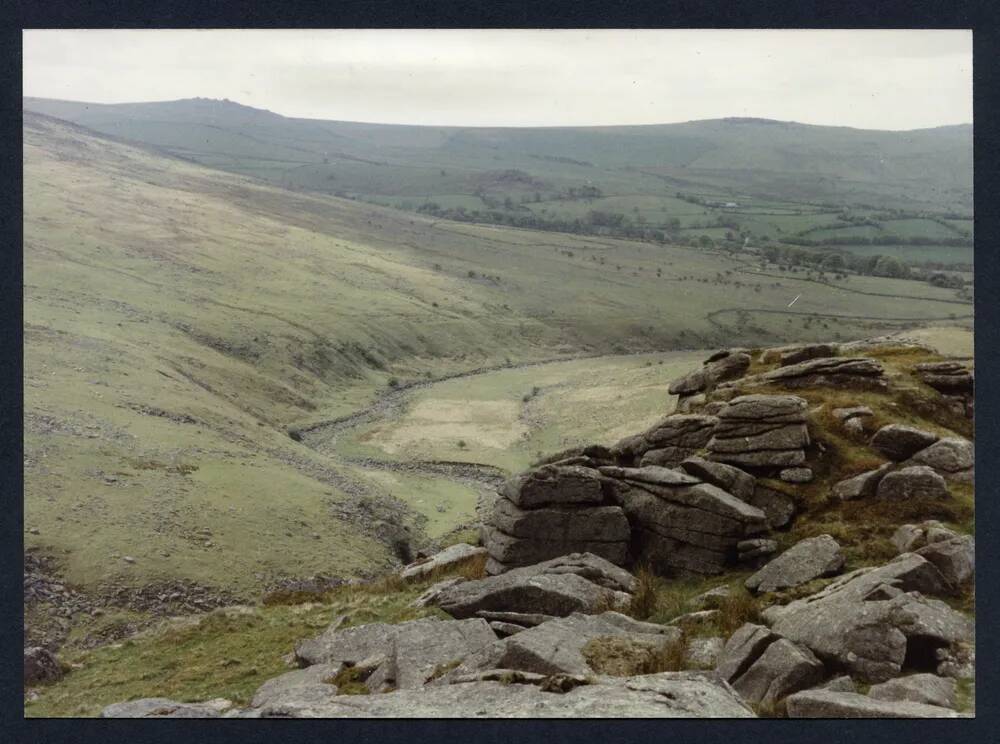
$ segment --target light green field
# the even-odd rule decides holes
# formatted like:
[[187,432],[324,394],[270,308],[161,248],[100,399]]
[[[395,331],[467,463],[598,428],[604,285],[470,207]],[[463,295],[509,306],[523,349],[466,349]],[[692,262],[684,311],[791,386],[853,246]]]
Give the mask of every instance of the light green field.
[[544,455],[582,444],[609,444],[652,423],[673,409],[673,397],[666,392],[669,382],[702,362],[704,352],[672,352],[656,354],[561,362],[534,367],[499,371],[440,383],[408,395],[403,416],[361,427],[337,443],[339,453],[395,460],[447,460],[489,464],[516,473]]

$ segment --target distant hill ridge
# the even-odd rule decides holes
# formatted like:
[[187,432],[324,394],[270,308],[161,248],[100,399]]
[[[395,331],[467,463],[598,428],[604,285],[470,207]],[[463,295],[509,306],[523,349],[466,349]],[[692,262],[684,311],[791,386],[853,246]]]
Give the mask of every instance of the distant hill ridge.
[[99,104],[25,97],[24,109],[65,119],[102,133],[148,144],[202,163],[291,186],[359,195],[363,198],[474,193],[470,174],[517,167],[557,189],[591,180],[607,194],[672,193],[679,179],[696,188],[728,188],[761,194],[827,201],[848,197],[875,205],[950,209],[965,205],[971,210],[972,174],[972,125],[959,125],[899,132],[813,125],[745,117],[650,125],[567,127],[468,127],[386,124],[293,118],[231,101],[198,98],[146,103]]

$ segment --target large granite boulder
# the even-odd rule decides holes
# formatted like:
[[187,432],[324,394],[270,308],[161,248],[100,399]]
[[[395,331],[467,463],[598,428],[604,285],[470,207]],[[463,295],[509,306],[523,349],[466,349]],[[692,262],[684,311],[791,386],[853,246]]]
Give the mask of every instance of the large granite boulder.
[[53,654],[48,650],[42,647],[24,647],[23,652],[23,682],[26,687],[57,681],[62,678],[63,674],[62,666]]
[[931,468],[948,480],[971,483],[974,479],[974,444],[968,440],[956,437],[947,437],[939,440],[911,456],[903,465],[923,465]]
[[604,499],[599,478],[594,470],[579,466],[547,465],[517,476],[506,483],[500,494],[518,506],[525,509],[555,505],[581,504],[594,505],[603,503]]
[[950,708],[954,708],[956,704],[957,682],[953,679],[932,674],[924,673],[909,675],[871,686],[867,695],[875,699],[889,701],[907,701]]
[[932,542],[914,551],[933,564],[947,581],[956,591],[972,580],[975,574],[975,539],[969,535],[961,535],[949,539]]
[[547,691],[551,677],[540,680],[533,676],[508,673],[499,681],[483,680],[429,686],[419,690],[402,690],[381,695],[338,696],[325,703],[287,701],[279,705],[266,706],[260,711],[263,717],[305,718],[597,718],[753,718],[753,714],[729,686],[709,673],[691,672],[668,672],[624,678],[599,678],[589,683],[577,684],[567,691],[555,685],[553,691]]
[[840,546],[832,536],[824,534],[816,537],[804,539],[774,559],[746,580],[745,586],[753,592],[771,592],[800,585],[817,578],[835,575],[842,569],[845,563],[845,557]]
[[734,398],[719,412],[712,439],[707,443],[708,459],[742,467],[764,468],[769,467],[784,468],[802,465],[805,461],[804,449],[810,442],[805,414],[807,404],[803,398],[787,395],[747,395]]
[[683,656],[684,669],[714,669],[717,665],[725,644],[724,640],[717,636],[696,636],[689,639],[686,644]]
[[873,448],[889,459],[898,462],[906,460],[936,442],[940,438],[936,434],[907,425],[899,424],[889,424],[879,429],[872,438],[870,444]]
[[822,681],[825,675],[825,667],[808,649],[782,638],[771,643],[743,674],[730,683],[744,700],[750,703],[771,706],[792,693],[808,688]]
[[341,663],[351,666],[377,654],[387,654],[397,633],[402,625],[394,625],[382,623],[374,623],[342,629],[340,621],[334,621],[323,633],[316,637],[298,642],[295,651],[296,659],[301,666]]
[[856,693],[825,690],[806,690],[790,696],[786,700],[786,709],[789,718],[889,718],[954,718],[959,716],[956,712],[948,708],[912,702],[885,701]]
[[728,640],[719,657],[716,672],[721,678],[731,683],[747,702],[771,706],[789,694],[812,686],[820,682],[825,675],[824,665],[806,648],[791,642],[766,627],[749,623],[740,627]]
[[491,526],[510,536],[517,538],[546,539],[561,543],[584,542],[627,542],[629,535],[629,523],[619,506],[602,506],[580,509],[561,507],[544,507],[527,510],[519,507],[509,500],[500,498],[495,503]]
[[487,573],[493,575],[502,573],[513,568],[528,566],[563,555],[579,552],[592,553],[616,564],[625,564],[629,547],[627,541],[569,540],[570,541],[548,540],[543,537],[536,538],[514,537],[490,525],[484,525],[482,531],[483,537],[489,556],[486,567]]
[[899,675],[904,662],[930,669],[936,665],[936,651],[971,642],[975,626],[969,618],[940,601],[926,598],[924,594],[945,594],[951,591],[950,585],[934,565],[919,555],[907,553],[880,567],[857,570],[837,579],[818,593],[782,606],[771,606],[762,613],[773,632],[806,646],[823,661],[848,671],[854,677],[871,682],[880,682]]
[[595,469],[576,465],[546,465],[513,478],[505,484],[482,531],[485,548],[488,553],[487,571],[492,574],[500,573],[511,568],[527,566],[571,553],[589,552],[619,564],[626,561],[630,533],[628,521],[620,507],[608,501],[603,479]]
[[431,679],[440,665],[458,662],[497,640],[496,635],[484,619],[442,620],[435,618],[427,618],[393,625],[376,624],[345,629],[334,628],[314,639],[300,643],[296,650],[296,657],[307,663],[328,665],[338,663],[354,666],[371,657],[381,658],[370,676],[382,686],[406,689],[421,686]]
[[943,500],[950,498],[950,493],[943,477],[928,466],[910,466],[888,473],[880,480],[876,489],[876,498],[883,500],[896,501],[907,501],[916,499]]
[[723,382],[716,387],[716,394],[733,389],[737,384],[742,389],[764,386],[778,386],[788,389],[794,389],[812,387],[829,387],[839,389],[851,389],[874,390],[885,389],[888,385],[883,366],[875,359],[863,357],[824,357],[810,359],[780,367],[763,373],[744,377],[737,381]]
[[681,629],[637,621],[616,612],[606,612],[599,615],[586,615],[575,613],[567,617],[546,622],[503,640],[504,649],[497,662],[497,667],[547,674],[571,674],[578,675],[611,674],[615,676],[629,676],[647,671],[657,653],[669,644],[677,642],[681,635]]
[[434,600],[437,606],[455,618],[475,617],[480,611],[497,611],[547,615],[563,617],[575,612],[592,613],[610,603],[624,606],[629,600],[628,592],[634,585],[634,579],[628,572],[593,554],[573,554],[532,566],[515,569],[479,580],[463,582],[444,589]]
[[720,656],[716,670],[720,677],[730,682],[736,679],[746,672],[753,663],[757,660],[767,647],[781,637],[765,626],[749,623],[740,627],[727,641]]
[[686,473],[651,466],[642,468],[603,467],[599,471],[614,481],[614,496],[621,505],[632,527],[631,552],[636,560],[662,572],[678,569],[699,573],[718,573],[736,558],[736,545],[747,536],[759,533],[767,527],[763,512],[715,486],[705,483]]

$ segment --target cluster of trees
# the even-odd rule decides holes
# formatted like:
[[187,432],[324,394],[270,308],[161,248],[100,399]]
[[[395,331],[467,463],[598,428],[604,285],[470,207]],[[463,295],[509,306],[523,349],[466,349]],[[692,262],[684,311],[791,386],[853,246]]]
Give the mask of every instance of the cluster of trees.
[[603,196],[603,192],[600,188],[590,185],[585,185],[580,187],[570,187],[566,189],[567,198],[572,199],[588,199],[599,198]]
[[911,237],[904,237],[889,233],[880,235],[871,237],[859,236],[834,236],[817,240],[806,238],[801,235],[783,237],[784,242],[801,246],[850,245],[936,245],[961,247],[974,245],[972,237],[938,238],[921,236]]
[[467,222],[480,222],[532,229],[580,234],[597,234],[667,243],[668,235],[660,228],[650,228],[636,224],[624,214],[592,210],[586,218],[564,219],[540,216],[529,211],[469,210],[464,207],[445,208],[436,202],[428,201],[416,208],[418,212],[445,219]]
[[899,278],[906,278],[910,276],[911,270],[907,264],[896,257],[879,255],[871,256],[860,256],[848,253],[808,251],[793,246],[769,244],[760,248],[761,254],[773,263],[790,266],[806,266],[829,271],[849,271],[863,275]]
[[928,283],[934,286],[938,287],[956,289],[962,289],[968,284],[966,280],[958,276],[946,274],[939,272],[932,272],[927,278]]

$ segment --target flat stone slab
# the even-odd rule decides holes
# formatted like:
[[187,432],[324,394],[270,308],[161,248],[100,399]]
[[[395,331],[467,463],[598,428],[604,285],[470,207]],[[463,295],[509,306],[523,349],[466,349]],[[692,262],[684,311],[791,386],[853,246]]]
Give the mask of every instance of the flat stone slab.
[[759,375],[760,380],[767,382],[779,382],[789,387],[796,386],[829,386],[837,388],[852,387],[868,387],[874,384],[884,384],[884,368],[876,359],[861,357],[829,357],[810,360],[782,367]]
[[611,466],[603,466],[598,470],[601,474],[611,478],[667,487],[676,487],[688,485],[695,485],[701,483],[700,479],[680,471],[660,466],[649,466],[638,468],[634,468]]
[[490,519],[491,524],[507,535],[518,538],[538,538],[560,542],[598,542],[627,541],[629,537],[629,524],[621,508],[617,506],[550,507],[539,507],[532,509],[522,509],[506,498],[497,498]]
[[458,543],[448,547],[424,561],[411,564],[402,569],[401,576],[405,579],[415,579],[423,577],[435,571],[460,564],[475,557],[486,553],[485,548],[477,547],[464,543]]
[[768,432],[752,435],[740,435],[724,438],[718,433],[708,442],[707,447],[710,452],[717,453],[739,453],[763,450],[788,450],[801,449],[809,445],[810,441],[807,428],[804,424],[798,423],[784,425]]
[[906,701],[950,708],[954,708],[956,704],[957,684],[954,679],[930,674],[913,674],[871,686],[868,693],[870,697],[880,700],[893,701]]
[[736,467],[722,463],[714,462],[698,457],[690,457],[680,462],[680,468],[689,474],[721,489],[744,501],[748,501],[752,495],[756,481],[755,477]]
[[277,701],[290,694],[298,696],[311,695],[322,697],[331,697],[339,691],[332,681],[346,666],[342,663],[319,664],[289,672],[266,681],[256,690],[249,707],[256,708]]
[[804,421],[807,407],[807,401],[801,397],[790,395],[774,395],[752,394],[733,398],[718,414],[719,420],[746,420],[753,421],[781,419],[787,422]]
[[574,465],[567,466],[547,465],[517,476],[507,482],[502,490],[502,494],[515,504],[523,508],[531,508],[559,504],[599,504],[603,502],[600,480],[596,471],[585,467]]
[[[765,520],[763,511],[708,483],[700,483],[696,481],[693,485],[683,485],[675,487],[663,487],[647,478],[636,477],[636,473],[654,469],[650,468],[633,469],[617,468],[622,472],[621,479],[637,488],[627,489],[619,492],[627,515],[630,511],[629,500],[637,490],[650,494],[663,501],[685,506],[744,524],[763,524]],[[684,474],[678,473],[682,477],[693,478]]]
[[481,681],[427,687],[420,690],[403,690],[380,695],[340,696],[324,704],[290,702],[264,708],[261,715],[269,717],[312,718],[695,718],[753,718],[753,712],[743,704],[731,688],[708,673],[690,672],[668,672],[624,678],[599,678],[592,684],[578,685],[566,692],[546,692],[537,684]]
[[232,703],[228,700],[220,699],[199,703],[185,703],[163,698],[147,698],[113,704],[103,708],[100,718],[219,718],[226,711],[232,707]]
[[299,643],[295,656],[309,664],[333,665],[339,663],[352,666],[374,657],[385,659],[372,675],[399,688],[417,687],[423,685],[433,674],[439,665],[460,661],[496,640],[496,635],[484,619],[441,620],[436,618],[427,618],[391,625],[378,623],[351,628],[328,630],[316,638]]
[[633,586],[634,578],[626,571],[591,554],[575,554],[479,580],[463,582],[441,592],[435,601],[440,608],[455,618],[475,617],[480,611],[511,612],[548,615],[562,617],[577,612],[589,613],[608,601],[626,603],[630,597],[620,589],[624,586]]
[[[609,671],[593,665],[586,652],[592,642],[608,639],[624,640],[632,645],[631,656],[640,661],[648,660],[658,650],[680,638],[680,629],[639,622],[618,613],[603,613],[599,615],[574,614],[567,617],[550,621],[521,632],[505,641],[505,649],[499,661],[500,667],[544,674],[567,674],[590,675]],[[642,672],[640,668],[632,670],[632,674]],[[613,658],[613,653],[611,661],[628,662]]]
[[[626,539],[608,540],[567,539],[562,540],[542,535],[533,538],[512,536],[493,525],[485,524],[483,528],[484,542],[487,552],[491,558],[507,567],[526,567],[567,554],[576,553],[590,553],[616,564],[621,564],[625,562],[628,546]],[[624,519],[623,513],[620,518]]]
[[955,718],[959,716],[955,711],[947,708],[912,702],[900,702],[879,700],[856,693],[825,690],[807,690],[790,696],[786,700],[786,708],[789,718]]

